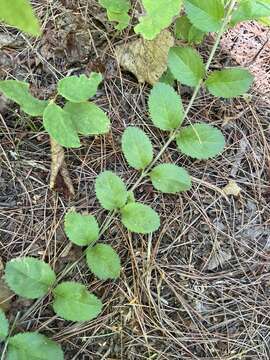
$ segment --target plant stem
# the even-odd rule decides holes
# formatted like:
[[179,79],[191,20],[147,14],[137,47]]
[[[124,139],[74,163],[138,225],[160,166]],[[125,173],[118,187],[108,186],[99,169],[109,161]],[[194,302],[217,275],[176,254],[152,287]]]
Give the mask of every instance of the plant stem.
[[[147,176],[153,167],[174,140],[183,122],[187,117],[190,111],[193,106],[203,82],[203,79],[201,79],[195,88],[192,96],[184,113],[182,122],[176,129],[172,131],[168,140],[163,146],[159,152],[148,167],[143,171],[137,180],[128,190],[133,191],[140,185],[142,180]],[[206,74],[212,62],[220,42],[222,36],[229,22],[234,8],[238,0],[232,0],[229,5],[227,13],[222,25],[218,33],[207,62],[205,68]],[[101,227],[100,231],[100,235],[104,234],[104,233],[112,223],[113,219],[117,212],[115,210],[109,212],[106,218]],[[77,263],[73,264],[69,267],[69,269],[73,268]],[[91,247],[96,243],[92,243],[86,250]]]
[[[201,79],[195,88],[192,96],[184,113],[182,122],[170,135],[169,139],[167,141],[156,156],[148,167],[142,172],[137,180],[129,189],[129,191],[133,191],[140,185],[142,181],[149,173],[153,167],[161,157],[166,150],[169,146],[174,140],[183,122],[187,117],[190,111],[193,106],[203,82],[203,79]],[[220,42],[222,36],[230,20],[232,13],[237,2],[237,0],[232,0],[229,4],[227,13],[225,17],[222,25],[219,31],[205,67],[205,72],[207,73],[214,57]],[[93,246],[97,242],[93,242],[87,248],[84,253],[80,258],[70,265],[59,274],[56,281],[55,285],[65,277],[82,259],[89,248]],[[109,212],[102,225],[100,229],[100,235],[104,234],[113,221],[115,215],[118,211],[114,210]],[[41,301],[39,298],[31,308],[35,308],[35,305]],[[23,316],[18,322],[25,318]],[[32,311],[29,309],[28,313]]]
[[[129,190],[134,191],[141,183],[142,179],[146,177],[149,173],[153,167],[161,157],[163,154],[174,140],[183,122],[187,117],[190,111],[193,106],[203,82],[203,79],[201,79],[195,88],[192,96],[184,113],[182,122],[171,134],[168,140],[163,146],[157,155],[153,160],[149,166],[142,172],[140,176],[137,180]],[[237,0],[232,0],[229,5],[228,10],[226,16],[218,33],[207,62],[205,68],[205,73],[207,73],[212,62],[220,42],[222,36],[230,20],[232,13],[237,2]],[[101,232],[103,234],[107,229],[111,223],[113,216],[109,212],[108,217],[103,224]]]

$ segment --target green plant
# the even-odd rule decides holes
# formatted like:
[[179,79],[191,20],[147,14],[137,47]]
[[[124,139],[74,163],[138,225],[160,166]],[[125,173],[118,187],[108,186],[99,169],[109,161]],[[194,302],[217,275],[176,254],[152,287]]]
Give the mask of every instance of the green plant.
[[14,26],[25,32],[38,37],[41,33],[39,22],[33,11],[33,10],[28,0],[0,0],[0,20],[12,26]]
[[190,44],[198,44],[202,42],[206,34],[204,31],[200,30],[193,25],[185,14],[176,20],[175,25],[175,35],[177,39],[183,40],[189,43]]
[[[57,282],[55,273],[47,263],[41,260],[31,257],[11,259],[6,265],[4,278],[7,284],[14,293],[27,299],[38,299],[44,296],[51,295],[53,298],[52,307],[56,314],[66,320],[75,321],[88,321],[96,317],[102,311],[102,302],[93,294],[88,291],[85,285],[72,281]],[[73,211],[69,211],[65,217],[65,231],[70,241],[79,246],[87,246],[85,252],[87,264],[92,273],[102,280],[115,279],[119,277],[120,273],[120,261],[119,257],[113,248],[106,244],[95,244],[99,237],[99,226],[94,216],[88,215],[82,215]],[[8,331],[9,325],[4,313],[0,310],[0,341],[6,341],[7,359],[25,359],[29,360],[50,358],[55,360],[63,359],[63,354],[60,346],[43,335],[36,332],[29,332],[8,337]]]
[[[137,34],[141,34],[144,39],[149,40],[153,40],[162,30],[171,25],[174,20],[179,14],[183,7],[187,15],[179,17],[176,21],[176,29],[175,33],[177,38],[184,40],[190,43],[200,43],[207,32],[217,32],[220,28],[225,15],[229,0],[158,0],[154,1],[148,0],[141,0],[146,14],[139,18],[139,23],[133,28]],[[237,9],[233,12],[230,25],[233,26],[241,21],[250,20],[258,20],[270,26],[270,0],[237,0],[238,5]],[[128,13],[131,7],[129,0],[99,0],[99,3],[106,9],[109,20],[118,22],[115,28],[121,31],[129,25],[130,17]]]
[[234,13],[231,20],[231,24],[234,25],[242,21],[251,20],[259,20],[263,21],[267,24],[269,25],[270,9],[270,1],[268,0],[241,0],[243,1],[239,1],[239,7]]
[[146,15],[139,18],[139,24],[135,26],[134,31],[139,34],[141,34],[147,40],[153,40],[162,30],[166,28],[171,24],[174,17],[179,14],[182,4],[182,0],[171,0],[167,1],[161,0],[157,1],[147,0],[142,0],[142,3],[146,11]]
[[31,116],[43,117],[43,124],[49,135],[59,144],[65,147],[74,148],[80,147],[80,143],[79,134],[86,135],[93,135],[104,134],[108,132],[110,128],[110,122],[106,114],[96,105],[87,100],[95,95],[102,78],[101,74],[92,72],[89,78],[85,75],[75,76],[71,76],[61,79],[58,83],[57,89],[58,91],[57,96],[60,95],[68,101],[63,108],[56,104],[56,98],[50,101],[37,99],[31,95],[28,83],[15,80],[4,80],[0,81],[0,90],[5,96],[18,104],[24,112]]
[[129,17],[128,12],[131,8],[129,0],[98,0],[101,6],[103,6],[107,11],[107,15],[109,20],[112,21],[119,23],[115,26],[116,29],[121,30],[125,29],[128,25],[130,20],[130,15]]
[[[174,47],[170,49],[168,67],[173,77],[181,83],[194,88],[193,94],[188,105],[184,107],[181,99],[172,86],[158,82],[151,91],[148,101],[148,109],[153,126],[168,133],[168,139],[156,155],[148,135],[142,129],[133,126],[127,127],[122,136],[122,150],[127,163],[139,173],[137,180],[129,189],[117,174],[107,170],[98,175],[95,184],[96,197],[101,205],[109,214],[101,229],[93,215],[80,214],[71,209],[65,216],[64,228],[69,240],[76,245],[86,247],[84,254],[89,269],[100,280],[115,279],[119,277],[121,268],[120,259],[115,250],[109,245],[98,242],[100,237],[118,215],[125,228],[132,232],[146,234],[156,231],[161,224],[157,212],[147,205],[137,202],[134,193],[136,189],[142,182],[151,181],[155,190],[173,194],[189,190],[192,184],[192,178],[185,169],[173,163],[158,163],[164,153],[174,141],[180,152],[194,159],[205,160],[215,157],[223,151],[225,140],[220,130],[206,123],[188,124],[182,127],[201,89],[208,90],[212,95],[229,98],[245,94],[252,82],[252,77],[247,70],[236,68],[213,71],[209,70],[220,40],[232,17],[239,8],[235,10],[236,0],[228,1],[198,1],[192,0],[184,2],[190,29],[193,26],[203,33],[217,30],[217,37],[206,64],[195,49],[190,47]],[[94,74],[89,78],[82,76],[65,78],[58,83],[58,94],[69,100],[63,109],[53,101],[46,102],[35,99],[30,95],[28,85],[24,83],[4,81],[0,83],[0,89],[9,97],[15,101],[30,115],[39,116],[43,114],[45,127],[51,136],[64,146],[79,147],[78,133],[93,134],[93,126],[98,127],[98,134],[108,129],[108,118],[97,107],[87,101],[96,91],[101,79],[99,74]],[[57,315],[67,320],[76,321],[87,321],[97,316],[102,311],[102,303],[95,295],[90,293],[84,285],[69,281],[61,282],[61,278],[73,268],[73,263],[56,281],[56,273],[43,261],[27,257],[12,260],[7,263],[5,271],[6,282],[16,294],[27,298],[34,299],[49,295],[53,297],[52,306]],[[0,335],[2,339],[7,337],[7,322],[3,315],[0,318]],[[98,114],[96,122],[92,124],[93,114]],[[11,343],[7,339],[8,349]],[[54,125],[56,118],[59,125]],[[188,36],[184,39],[191,42]]]
[[57,360],[64,360],[64,355],[60,345],[50,339],[44,335],[37,332],[31,332],[19,333],[13,336],[9,336],[9,324],[7,319],[5,315],[0,308],[0,341],[5,341],[5,347],[3,353],[0,355],[4,356],[5,352],[7,353],[6,360],[14,360],[18,359],[23,360],[50,359]]

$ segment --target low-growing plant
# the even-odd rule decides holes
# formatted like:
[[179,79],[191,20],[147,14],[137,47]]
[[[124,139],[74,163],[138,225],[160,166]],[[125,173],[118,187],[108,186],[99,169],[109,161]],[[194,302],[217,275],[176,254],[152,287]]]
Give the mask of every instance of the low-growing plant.
[[[15,80],[4,80],[0,81],[0,91],[8,98],[17,103],[24,112],[31,116],[39,117],[43,117],[43,124],[49,135],[59,144],[65,147],[72,148],[76,148],[80,147],[80,143],[79,134],[86,135],[95,135],[107,133],[110,129],[110,121],[105,112],[88,99],[96,95],[97,89],[102,80],[102,75],[98,73],[92,72],[89,78],[85,75],[66,77],[58,81],[57,90],[57,94],[53,100],[39,100],[31,95],[28,83]],[[63,108],[56,103],[58,95],[64,97],[66,102]]]
[[[231,0],[156,0],[141,0],[144,10],[144,15],[139,18],[139,24],[135,25],[134,30],[137,34],[141,34],[144,39],[148,40],[152,40],[164,29],[171,25],[175,18],[180,14],[181,10],[186,11],[187,16],[182,16],[176,20],[176,37],[187,41],[191,43],[197,43],[201,41],[206,33],[219,31],[221,25],[230,1]],[[270,0],[237,0],[238,5],[237,9],[233,12],[230,24],[227,25],[233,26],[242,21],[251,20],[257,20],[262,22],[267,25],[270,25]],[[99,0],[99,2],[107,11],[108,20],[119,23],[114,27],[121,31],[129,25],[130,17],[128,13],[131,8],[131,4],[129,0]]]
[[6,359],[9,360],[33,360],[37,359],[44,360],[50,359],[55,360],[64,360],[64,353],[59,344],[44,335],[37,332],[33,332],[17,333],[16,335],[12,336],[9,335],[9,323],[3,311],[0,308],[0,343],[1,341],[5,342],[5,346],[1,355],[1,359],[4,359],[5,353],[7,354]]
[[0,0],[0,21],[2,21],[9,25],[14,26],[23,31],[32,35],[37,36],[41,35],[41,32],[39,22],[28,0]]
[[[210,66],[222,36],[232,18],[241,10],[242,2],[236,7],[237,0],[224,1],[220,0],[190,0],[184,2],[186,15],[178,26],[178,36],[190,44],[195,43],[204,33],[216,31],[217,37],[206,64],[196,50],[190,46],[175,46],[169,51],[168,68],[173,78],[183,84],[195,89],[188,105],[184,108],[181,98],[172,86],[159,82],[151,90],[148,101],[148,108],[152,125],[169,135],[166,142],[156,154],[150,139],[143,130],[135,126],[127,127],[122,136],[121,144],[124,157],[129,166],[138,171],[138,177],[134,184],[128,188],[122,179],[114,172],[106,170],[97,176],[95,183],[95,192],[100,205],[109,213],[101,228],[94,216],[89,214],[80,214],[71,209],[65,216],[64,223],[65,233],[71,242],[78,246],[85,247],[84,255],[90,271],[100,280],[116,279],[120,276],[121,265],[119,256],[110,245],[98,242],[101,236],[115,218],[119,218],[125,228],[134,233],[147,234],[154,232],[160,227],[160,218],[156,211],[149,206],[135,200],[134,190],[143,182],[150,180],[155,190],[163,193],[174,194],[190,190],[192,185],[192,178],[184,168],[174,163],[159,162],[162,156],[172,142],[176,142],[177,149],[183,154],[197,160],[207,160],[221,154],[225,145],[225,139],[220,130],[213,126],[202,122],[183,126],[201,88],[213,95],[227,99],[245,94],[251,85],[253,77],[248,70],[240,68],[228,68],[220,70],[210,71]],[[87,101],[95,94],[102,77],[94,72],[90,78],[73,76],[62,79],[58,84],[58,93],[68,101],[62,109],[54,100],[44,101],[33,98],[26,83],[8,80],[0,82],[0,89],[5,95],[19,104],[23,110],[32,116],[43,116],[44,127],[53,138],[62,145],[68,147],[80,147],[79,134],[89,135],[104,133],[110,129],[108,117],[94,104]],[[38,299],[44,296],[52,296],[52,307],[56,314],[66,320],[75,321],[87,321],[96,317],[102,310],[101,300],[87,290],[85,285],[71,281],[61,282],[62,275],[56,279],[56,275],[49,265],[43,261],[29,257],[12,259],[5,266],[5,280],[14,293],[29,299]],[[27,359],[35,359],[29,351],[32,343],[41,344],[44,335],[33,333],[18,334],[8,337],[8,322],[0,312],[0,338],[6,340],[8,359],[23,358],[19,357],[21,349],[28,355]],[[61,358],[59,347],[50,341],[44,340],[47,346],[59,352],[49,358],[56,359]],[[141,29],[148,24],[147,18],[152,10],[150,3],[146,1],[149,13],[141,24]],[[116,8],[110,8],[112,13],[117,13]],[[153,29],[149,26],[149,33],[153,34]],[[110,2],[100,1],[104,6]],[[73,268],[74,263],[65,274]],[[187,27],[183,26],[183,20]]]

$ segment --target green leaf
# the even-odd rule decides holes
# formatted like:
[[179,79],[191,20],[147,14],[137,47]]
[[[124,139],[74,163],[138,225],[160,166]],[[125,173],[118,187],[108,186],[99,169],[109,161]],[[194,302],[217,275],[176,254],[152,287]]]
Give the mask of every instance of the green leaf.
[[225,144],[225,140],[223,135],[220,130],[207,124],[197,123],[198,124],[188,126],[182,129],[176,138],[178,147],[184,154],[197,159],[206,159],[214,157],[222,152],[224,148]]
[[225,15],[224,6],[221,0],[184,0],[185,10],[189,19],[194,26],[202,31],[209,32],[215,32],[219,30],[222,25],[222,21]]
[[151,142],[149,138],[144,131],[137,127],[129,127],[125,129],[122,138],[122,150],[124,154],[125,158],[130,166],[138,170],[144,169],[150,164],[153,159],[153,148]]
[[173,164],[162,164],[157,166],[151,171],[150,176],[154,188],[164,193],[170,193],[174,194],[178,192],[188,191],[191,187],[191,179],[188,173],[185,169],[180,167]]
[[182,0],[160,0],[156,1],[150,0],[141,0],[147,14],[144,16],[139,18],[140,23],[135,26],[134,30],[137,34],[141,34],[147,40],[153,40],[161,31],[169,26],[172,22],[174,16],[178,15],[181,9],[182,4]]
[[269,27],[270,25],[270,17],[265,17],[261,18],[257,21],[260,23],[264,25]]
[[188,47],[174,47],[170,49],[168,58],[169,68],[176,79],[182,83],[182,84],[195,87],[202,78],[203,80],[205,73],[205,68],[202,59],[197,51],[192,48]]
[[189,20],[188,17],[183,15],[176,20],[175,25],[175,34],[176,38],[181,40],[188,41],[188,37],[190,29],[193,26]]
[[130,15],[129,17],[128,12],[131,6],[130,5],[130,1],[128,0],[99,0],[100,5],[104,7],[107,11],[107,15],[109,20],[118,22],[118,25],[115,26],[116,29],[121,30],[125,29],[128,25],[130,20]]
[[88,102],[76,103],[68,102],[64,107],[64,109],[71,117],[74,125],[78,133],[85,135],[95,135],[108,133],[110,129],[110,121],[106,114],[97,106],[93,103]]
[[136,202],[135,195],[134,197],[134,192],[130,190],[131,191],[128,191],[127,203],[132,203]]
[[203,32],[195,27],[196,26],[191,26],[188,36],[188,43],[191,44],[200,44],[203,40],[206,34],[207,33]]
[[167,130],[169,131],[177,128],[182,124],[184,112],[182,103],[181,98],[172,87],[166,84],[161,83],[157,83],[152,89],[149,97],[148,104],[151,119],[154,125],[158,128],[162,130]]
[[206,33],[196,28],[189,20],[187,16],[182,16],[176,20],[176,24],[175,33],[177,39],[180,39],[186,41],[191,44],[197,44],[201,43]]
[[98,240],[99,236],[99,226],[94,216],[90,215],[83,215],[78,213],[74,211],[69,211],[65,216],[65,221],[64,225],[65,231],[70,241],[75,244],[81,246],[85,246],[90,244]]
[[20,105],[21,109],[26,113],[32,116],[42,116],[45,109],[48,104],[48,101],[40,100],[32,96],[29,89],[29,84],[25,82],[14,80],[2,80],[0,83],[0,90],[6,97]]
[[156,231],[160,226],[160,220],[158,214],[150,207],[146,205],[139,203],[128,203],[125,207],[121,209],[122,222],[127,229],[131,231],[136,233],[147,234]]
[[80,140],[77,133],[75,126],[69,113],[65,111],[60,107],[54,103],[50,103],[45,110],[43,116],[43,123],[44,127],[51,137],[58,143],[63,146],[70,148],[76,148],[80,147]]
[[238,7],[234,12],[231,20],[231,24],[234,25],[240,22],[250,20],[258,20],[264,17],[266,17],[270,16],[270,1],[256,0],[241,0]]
[[173,75],[169,69],[167,69],[162,75],[159,80],[160,83],[164,83],[168,85],[173,86],[175,81],[175,79]]
[[41,31],[38,19],[35,15],[33,10],[28,0],[0,0],[0,19],[9,25],[14,26],[27,33],[31,35],[37,36],[41,35]]
[[89,78],[83,74],[79,76],[72,76],[66,77],[62,79],[58,82],[58,93],[68,100],[72,102],[78,103],[87,101],[87,100],[95,95],[98,87],[102,80],[102,75],[98,73],[92,72]]
[[115,174],[111,171],[105,171],[98,175],[96,180],[95,187],[96,195],[101,205],[105,209],[110,210],[122,208],[126,204],[128,193],[125,185],[121,178]]
[[54,272],[48,264],[41,260],[35,258],[29,257],[25,257],[21,258],[16,258],[11,260],[6,264],[5,273],[5,280],[12,291],[14,291],[16,294],[29,299],[35,299],[45,295],[49,290],[55,281],[56,277]]
[[54,300],[53,304],[53,308],[57,315],[61,317],[66,320],[75,321],[88,321],[94,318],[101,312],[102,308],[102,302],[94,295],[90,293],[84,285],[74,282],[64,282],[60,284],[53,290]]
[[98,244],[93,247],[88,249],[86,254],[88,267],[99,279],[104,280],[111,279],[115,279],[119,277],[121,268],[119,256],[111,246],[104,244]]
[[4,312],[0,309],[0,342],[5,340],[5,339],[8,335],[9,328],[9,324]]
[[47,337],[37,332],[28,332],[24,333],[20,333],[14,336],[9,339],[8,344],[7,360],[64,360],[64,355],[60,345],[53,341]]
[[231,98],[239,96],[245,94],[249,89],[253,81],[253,77],[248,70],[239,68],[232,68],[230,69],[226,69],[212,72],[206,81],[206,85],[210,93],[215,96],[220,97],[227,98]]

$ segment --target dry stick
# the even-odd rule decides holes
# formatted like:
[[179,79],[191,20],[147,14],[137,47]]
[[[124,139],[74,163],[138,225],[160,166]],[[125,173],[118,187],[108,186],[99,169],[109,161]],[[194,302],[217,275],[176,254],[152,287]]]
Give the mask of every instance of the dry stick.
[[[208,71],[220,42],[222,36],[230,20],[232,13],[237,2],[237,0],[232,0],[229,4],[227,14],[219,31],[215,42],[212,49],[205,67],[205,72]],[[142,172],[140,176],[135,183],[129,190],[133,191],[140,185],[142,181],[149,173],[152,168],[161,157],[166,150],[169,146],[174,140],[181,126],[181,124],[172,132],[168,140],[163,146],[157,155],[148,167]],[[57,277],[56,284],[64,278],[84,257],[88,249],[93,246],[97,242],[92,242],[86,249],[81,257],[72,264],[62,271]],[[199,91],[203,82],[202,78],[198,83],[194,91],[191,99],[186,109],[183,117],[183,121],[187,118],[188,114],[192,107],[197,97]],[[117,212],[116,210],[112,210],[107,216],[101,227],[100,232],[100,237],[106,231],[111,224]],[[42,298],[37,300],[27,312],[23,316],[20,320],[22,321],[42,302],[44,298]],[[195,177],[192,179],[196,181]],[[198,182],[202,184],[202,181]]]

